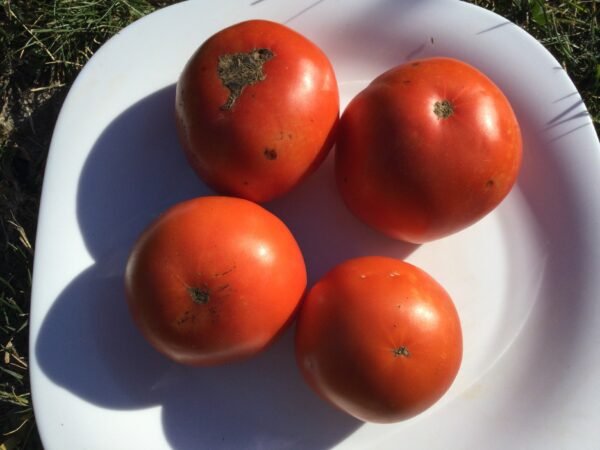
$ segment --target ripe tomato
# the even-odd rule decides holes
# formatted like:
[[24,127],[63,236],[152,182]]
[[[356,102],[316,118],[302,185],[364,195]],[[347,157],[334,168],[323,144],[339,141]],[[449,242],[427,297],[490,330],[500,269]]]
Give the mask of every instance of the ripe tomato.
[[282,330],[290,320],[306,288],[306,271],[301,251],[289,230],[278,218],[258,205],[244,199],[225,197],[203,197],[178,204],[159,217],[142,235],[136,243],[129,259],[126,271],[126,292],[131,313],[142,333],[155,348],[177,362],[192,365],[215,365],[250,356],[264,349]]
[[380,257],[363,257],[344,262],[332,270],[310,290],[300,311],[296,332],[296,356],[298,364],[307,382],[324,398],[348,413],[364,421],[387,423],[409,418],[431,406],[447,391],[457,374],[462,356],[462,337],[459,319],[453,303],[442,287],[425,272],[412,265],[396,259]]
[[508,193],[515,182],[521,162],[522,142],[518,122],[506,97],[491,81],[476,69],[462,62],[447,58],[431,58],[405,64],[392,69],[377,78],[353,99],[344,112],[340,121],[336,151],[336,177],[340,193],[350,210],[368,224],[392,237],[415,243],[422,243],[454,233],[477,221],[496,207]]
[[314,44],[298,33],[280,24],[262,20],[252,20],[234,25],[213,35],[194,53],[181,74],[176,91],[176,115],[180,139],[190,164],[205,182],[218,191],[260,202],[266,201],[282,195],[294,187],[320,164],[332,146],[339,113],[338,87],[333,69],[326,55]]

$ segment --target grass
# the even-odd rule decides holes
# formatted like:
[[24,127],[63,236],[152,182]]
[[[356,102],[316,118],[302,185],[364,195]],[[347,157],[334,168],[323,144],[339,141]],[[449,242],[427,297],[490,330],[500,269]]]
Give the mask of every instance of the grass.
[[99,46],[111,36],[134,20],[148,14],[158,7],[175,2],[142,0],[22,0],[16,1],[0,0],[0,246],[0,409],[0,450],[41,448],[32,410],[28,373],[28,316],[35,229],[44,165],[53,128],[59,109],[71,83],[80,69]]
[[[80,69],[102,43],[132,21],[174,1],[129,0],[0,0],[0,246],[0,406],[0,450],[41,448],[35,425],[29,389],[28,366],[28,316],[35,229],[44,165],[55,119],[70,85]],[[483,0],[471,2],[503,15],[527,30],[552,52],[575,82],[591,114],[597,131],[600,127],[600,44],[598,24],[599,2],[579,0],[544,2],[537,0]]]
[[481,0],[472,2],[506,17],[526,30],[540,41],[558,60],[576,85],[589,111],[598,135],[600,127],[600,30],[599,26],[600,4],[599,0],[566,1],[518,0],[506,1]]

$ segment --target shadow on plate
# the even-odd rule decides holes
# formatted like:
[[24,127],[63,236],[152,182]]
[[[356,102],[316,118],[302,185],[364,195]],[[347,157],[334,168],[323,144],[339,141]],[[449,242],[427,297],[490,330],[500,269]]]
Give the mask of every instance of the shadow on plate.
[[[78,217],[83,238],[95,263],[73,280],[55,301],[42,324],[35,349],[40,366],[46,375],[57,384],[89,402],[110,409],[133,410],[160,404],[165,435],[175,449],[215,448],[220,445],[237,448],[329,448],[357,429],[362,424],[321,401],[305,384],[296,367],[293,352],[293,331],[289,331],[262,355],[240,363],[214,368],[189,368],[174,364],[154,351],[135,329],[126,306],[123,275],[129,251],[141,231],[167,207],[189,198],[213,194],[189,168],[177,141],[173,116],[174,86],[169,86],[139,101],[116,118],[101,135],[90,152],[81,176],[77,199]],[[320,169],[289,195],[266,206],[286,222],[298,240],[306,259],[311,284],[335,264],[352,257],[371,253],[405,257],[417,247],[387,239],[360,223],[347,211],[336,193],[331,158]]]
[[[335,56],[335,61],[351,70],[355,66],[363,67],[367,66],[354,64],[357,60],[370,62],[368,67],[377,69],[373,76],[402,63],[416,59],[437,55],[435,34],[427,34],[426,29],[419,32],[407,32],[407,20],[412,17],[419,17],[419,8],[428,7],[429,2],[421,0],[379,0],[375,2],[365,3],[369,7],[361,14],[356,16],[356,21],[345,23],[339,27],[324,30],[320,30],[321,40],[328,49],[328,53]],[[314,15],[318,14],[319,7],[306,11]],[[388,45],[391,41],[397,45]]]
[[36,350],[40,366],[53,381],[86,400],[102,407],[119,410],[134,410],[157,405],[162,407],[162,421],[165,435],[174,449],[219,448],[288,448],[292,449],[329,448],[357,429],[362,423],[329,406],[308,389],[296,367],[293,351],[293,334],[291,329],[264,353],[246,361],[214,368],[194,368],[177,365],[153,350],[140,335],[130,319],[124,298],[122,277],[112,273],[115,267],[96,264],[76,278],[55,302],[41,329]]

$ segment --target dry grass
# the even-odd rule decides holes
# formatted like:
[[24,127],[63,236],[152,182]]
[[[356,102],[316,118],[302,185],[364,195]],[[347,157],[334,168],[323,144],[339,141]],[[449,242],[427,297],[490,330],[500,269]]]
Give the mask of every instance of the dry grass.
[[[0,439],[0,449],[40,449],[41,445],[37,436],[30,398],[28,375],[28,313],[35,228],[43,171],[52,130],[61,104],[71,83],[79,70],[102,43],[132,21],[174,1],[127,0],[0,0],[0,246]],[[543,2],[539,0],[519,0],[505,1],[481,0],[472,2],[495,11],[523,27],[548,48],[563,65],[579,89],[598,129],[600,124],[600,48],[597,1],[579,1]]]

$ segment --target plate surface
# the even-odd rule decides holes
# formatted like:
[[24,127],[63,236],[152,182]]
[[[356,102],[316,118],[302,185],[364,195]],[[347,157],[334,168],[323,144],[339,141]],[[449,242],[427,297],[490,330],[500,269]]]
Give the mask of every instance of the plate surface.
[[[431,449],[533,449],[596,448],[600,439],[600,277],[596,274],[600,263],[600,145],[583,102],[563,69],[538,42],[506,19],[463,2],[448,0],[315,0],[284,2],[279,0],[231,1],[215,3],[192,1],[163,9],[129,26],[103,46],[80,73],[65,102],[54,132],[45,176],[36,247],[31,316],[31,378],[36,418],[47,449],[214,449],[218,448],[281,449],[398,449]],[[464,60],[487,74],[509,97],[523,129],[524,163],[516,188],[495,212],[459,234],[418,247],[389,240],[364,226],[346,211],[335,189],[331,158],[305,183],[283,199],[265,205],[288,224],[304,251],[311,284],[337,263],[351,257],[371,254],[403,257],[425,269],[446,287],[457,305],[464,329],[464,360],[458,378],[446,396],[430,410],[406,422],[385,426],[360,423],[322,402],[303,382],[294,363],[291,331],[260,357],[221,368],[200,369],[177,366],[154,352],[139,335],[128,316],[123,291],[123,269],[136,235],[163,210],[181,200],[211,193],[188,168],[176,138],[173,116],[174,84],[187,59],[199,44],[221,28],[254,17],[284,22],[314,41],[329,55],[341,86],[341,108],[378,73],[406,61],[429,56],[449,56]]]

